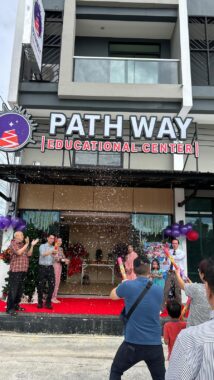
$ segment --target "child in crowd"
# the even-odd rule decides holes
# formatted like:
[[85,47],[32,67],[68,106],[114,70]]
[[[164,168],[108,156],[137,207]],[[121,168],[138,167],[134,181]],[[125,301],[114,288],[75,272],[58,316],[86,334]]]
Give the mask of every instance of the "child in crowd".
[[166,280],[168,271],[170,268],[170,264],[168,259],[166,257],[162,263],[163,276],[164,280]]
[[181,305],[177,302],[174,300],[167,302],[167,309],[168,313],[171,318],[171,320],[170,321],[165,323],[163,331],[164,341],[168,346],[168,361],[170,358],[170,356],[177,336],[180,332],[182,329],[186,328],[186,322],[181,321],[179,320],[181,313]]
[[151,277],[153,281],[153,283],[164,288],[165,281],[164,281],[163,277],[163,273],[161,269],[160,268],[160,264],[157,258],[152,261],[151,268]]

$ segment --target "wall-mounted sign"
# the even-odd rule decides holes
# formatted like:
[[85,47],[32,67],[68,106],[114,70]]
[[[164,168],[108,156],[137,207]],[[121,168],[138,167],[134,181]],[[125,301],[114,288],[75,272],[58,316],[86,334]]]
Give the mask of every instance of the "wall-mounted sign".
[[[154,136],[157,140],[161,140],[165,137],[167,137],[171,140],[187,140],[187,131],[191,124],[193,119],[190,117],[186,118],[184,121],[179,117],[172,118],[167,116],[162,118],[159,126],[156,115],[149,118],[145,116],[138,118],[134,115],[129,117],[131,133],[136,140],[144,137],[151,140]],[[101,121],[101,115],[97,114],[85,114],[83,118],[77,113],[72,114],[70,120],[67,120],[66,116],[62,113],[51,113],[50,118],[50,126],[49,135],[56,135],[57,129],[66,128],[65,133],[66,136],[71,136],[75,134],[81,137],[95,137],[96,133],[96,123]],[[116,120],[112,121],[110,115],[104,115],[103,120],[103,137],[107,138],[114,134],[115,138],[123,138],[123,133],[124,119],[122,115],[116,116]],[[86,129],[84,126],[85,125],[84,121],[88,121]]]
[[55,139],[47,139],[46,136],[42,136],[41,141],[41,152],[45,153],[45,150],[61,150],[63,149],[69,151],[86,151],[91,152],[95,151],[104,152],[110,152],[135,153],[139,152],[157,154],[180,154],[195,155],[195,157],[199,157],[199,146],[198,142],[194,142],[194,144],[186,143],[142,143],[139,147],[139,144],[135,143],[111,141],[100,141],[86,140],[82,141],[78,139],[73,140]]
[[23,38],[23,43],[25,47],[25,52],[28,59],[32,62],[34,70],[37,68],[37,70],[41,71],[43,46],[44,28],[45,14],[43,5],[42,0],[26,0],[25,13],[24,29]]
[[28,115],[25,110],[20,107],[14,107],[13,110],[9,110],[5,104],[2,105],[3,110],[0,114],[0,150],[7,152],[13,152],[22,149],[29,143],[35,143],[31,136],[33,132],[36,128],[37,124],[32,120],[31,115]]
[[[156,116],[152,116],[148,118],[145,116],[138,117],[134,115],[130,116],[129,121],[131,133],[136,142],[118,141],[108,140],[106,139],[114,137],[118,140],[123,138],[123,131],[125,122],[122,115],[118,115],[115,120],[112,120],[110,115],[106,115],[102,118],[100,114],[86,114],[82,117],[77,113],[72,114],[70,120],[62,113],[51,113],[50,118],[49,136],[56,136],[58,132],[63,130],[65,135],[64,139],[41,137],[41,151],[50,150],[60,150],[89,151],[133,153],[139,152],[157,154],[194,154],[197,158],[199,155],[199,145],[197,141],[192,144],[182,142],[187,139],[187,133],[188,129],[191,125],[193,119],[190,116],[183,120],[179,117],[171,118],[167,116],[163,117],[159,123]],[[100,128],[99,124],[102,119],[103,129],[103,141],[96,141],[95,137],[97,134],[96,128]],[[166,139],[167,137],[170,142],[153,142],[155,141]],[[141,139],[151,141],[142,143]]]
[[[139,152],[157,154],[185,154],[199,156],[199,145],[197,141],[192,144],[183,142],[187,139],[187,131],[193,119],[189,117],[183,120],[179,117],[172,118],[164,116],[159,123],[156,116],[148,117],[142,115],[139,119],[134,115],[130,116],[130,126],[131,134],[136,142],[123,141],[123,133],[124,121],[123,116],[119,115],[113,121],[110,115],[104,115],[103,120],[99,114],[86,114],[82,119],[80,114],[74,113],[68,121],[63,113],[51,113],[49,133],[50,138],[46,135],[41,136],[41,143],[40,148],[42,153],[48,150],[86,151],[91,152],[95,151],[131,153],[135,153]],[[11,111],[3,104],[3,110],[0,114],[0,150],[7,151],[14,151],[22,149],[29,143],[35,143],[32,139],[32,134],[37,124],[31,118],[26,111],[16,107]],[[102,122],[103,134],[103,140],[96,141],[98,122]],[[63,129],[65,136],[63,139],[57,139],[56,134]],[[170,142],[165,142],[167,137]]]

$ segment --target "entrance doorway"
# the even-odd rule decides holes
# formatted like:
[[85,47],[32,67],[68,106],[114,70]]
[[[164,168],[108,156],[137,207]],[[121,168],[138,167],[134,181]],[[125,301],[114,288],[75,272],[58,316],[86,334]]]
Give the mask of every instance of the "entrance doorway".
[[[41,244],[45,242],[47,237],[50,233],[62,238],[64,251],[70,259],[69,267],[63,265],[62,279],[59,293],[68,296],[94,295],[101,296],[108,296],[111,289],[121,281],[121,277],[116,263],[118,255],[124,259],[127,252],[127,245],[131,243],[138,253],[143,250],[151,260],[151,252],[156,251],[157,246],[160,246],[163,239],[163,231],[167,226],[171,224],[171,215],[166,213],[147,213],[103,211],[85,211],[63,210],[54,211],[42,210],[23,210],[21,213],[22,218],[26,220],[29,231],[34,231],[34,235],[40,237]],[[39,249],[37,246],[37,254],[39,258]],[[114,208],[114,202],[111,207]]]
[[69,246],[68,247],[68,254],[71,260],[68,271],[67,281],[61,284],[60,292],[64,294],[78,294],[108,295],[113,286],[119,282],[120,278],[115,271],[115,258],[114,254],[115,248],[120,244],[124,246],[129,243],[131,232],[131,217],[129,213],[86,212],[65,211],[61,213],[61,221],[62,225],[67,226]]

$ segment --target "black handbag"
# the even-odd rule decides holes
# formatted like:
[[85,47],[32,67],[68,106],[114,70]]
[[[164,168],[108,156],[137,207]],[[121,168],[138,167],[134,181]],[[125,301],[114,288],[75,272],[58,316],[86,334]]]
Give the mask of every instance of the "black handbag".
[[140,294],[134,303],[129,310],[127,314],[126,314],[125,310],[125,306],[123,309],[119,317],[120,317],[121,321],[122,321],[125,327],[131,315],[136,308],[137,306],[144,297],[147,292],[151,287],[153,283],[149,280],[146,286]]

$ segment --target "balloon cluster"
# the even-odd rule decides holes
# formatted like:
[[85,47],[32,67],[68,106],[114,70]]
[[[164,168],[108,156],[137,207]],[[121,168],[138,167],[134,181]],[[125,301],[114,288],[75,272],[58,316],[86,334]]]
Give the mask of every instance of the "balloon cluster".
[[5,230],[11,227],[16,230],[23,231],[26,227],[26,222],[22,219],[17,217],[5,216],[0,216],[0,230]]
[[170,236],[176,238],[177,238],[182,235],[187,237],[186,238],[190,241],[194,241],[198,240],[199,236],[198,232],[194,230],[193,231],[193,227],[191,223],[187,223],[185,226],[183,223],[174,223],[173,225],[169,226],[163,231],[165,236]]

